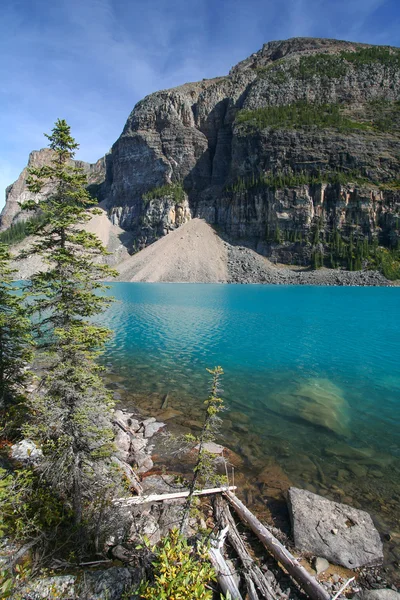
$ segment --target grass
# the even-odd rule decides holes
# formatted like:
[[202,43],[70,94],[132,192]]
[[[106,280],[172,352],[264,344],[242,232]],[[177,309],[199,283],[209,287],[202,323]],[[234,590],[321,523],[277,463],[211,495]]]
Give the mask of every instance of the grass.
[[293,104],[281,106],[267,106],[253,110],[243,110],[239,111],[236,117],[236,123],[244,125],[253,130],[261,130],[266,128],[279,129],[298,129],[306,127],[314,127],[322,129],[329,128],[335,128],[341,131],[360,130],[370,130],[371,126],[368,124],[352,120],[344,116],[338,104],[312,104],[304,102],[298,102]]

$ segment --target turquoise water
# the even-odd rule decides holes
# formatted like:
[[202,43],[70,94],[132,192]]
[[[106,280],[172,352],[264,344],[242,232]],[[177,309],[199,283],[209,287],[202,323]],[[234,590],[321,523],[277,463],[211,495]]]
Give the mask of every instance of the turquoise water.
[[[381,529],[390,532],[392,540],[400,539],[400,318],[400,288],[291,287],[223,285],[115,283],[110,291],[118,300],[105,315],[106,322],[116,333],[105,356],[119,386],[122,404],[131,398],[150,414],[159,409],[162,396],[169,392],[169,406],[179,412],[169,423],[192,426],[201,419],[204,398],[208,388],[207,366],[221,365],[224,369],[223,396],[226,406],[224,440],[244,461],[242,470],[257,482],[257,473],[271,460],[293,483],[372,511]],[[393,543],[391,558],[396,559],[397,543]]]

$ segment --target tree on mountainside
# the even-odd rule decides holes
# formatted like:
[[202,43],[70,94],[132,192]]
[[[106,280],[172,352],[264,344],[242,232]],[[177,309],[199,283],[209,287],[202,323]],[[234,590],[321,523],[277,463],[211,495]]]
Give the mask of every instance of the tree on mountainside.
[[[13,282],[14,271],[10,265],[11,256],[6,246],[0,243],[0,412],[2,422],[9,409],[17,405],[22,400],[23,386],[27,378],[26,368],[32,357],[32,341],[29,318],[28,318],[22,295]],[[4,429],[5,423],[1,423],[0,432]]]
[[[78,544],[82,549],[90,538],[88,526],[96,508],[96,499],[100,501],[108,478],[113,435],[110,423],[112,400],[102,380],[96,359],[111,335],[108,329],[93,322],[93,318],[104,310],[111,300],[100,293],[106,287],[98,280],[114,275],[114,270],[98,261],[108,253],[96,235],[88,232],[82,226],[97,212],[86,188],[86,177],[82,169],[71,162],[78,147],[65,120],[57,120],[51,134],[47,136],[54,155],[49,165],[29,169],[28,189],[37,194],[47,183],[52,182],[53,193],[40,202],[41,219],[32,226],[35,240],[23,256],[36,254],[42,257],[47,269],[33,275],[26,289],[29,294],[37,344],[44,360],[45,370],[39,390],[31,399],[32,418],[25,430],[26,434],[40,443],[44,456],[41,466],[42,473],[54,492],[73,508]],[[37,204],[32,200],[22,205],[23,210],[37,210]]]

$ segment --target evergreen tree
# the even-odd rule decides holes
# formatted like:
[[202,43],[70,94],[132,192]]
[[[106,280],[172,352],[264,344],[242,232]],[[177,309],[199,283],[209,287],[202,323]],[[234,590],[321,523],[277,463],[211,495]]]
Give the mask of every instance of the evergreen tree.
[[[10,408],[18,403],[21,399],[23,388],[27,375],[26,368],[32,357],[32,339],[30,331],[30,322],[26,312],[23,295],[13,282],[13,276],[15,272],[10,265],[11,256],[6,245],[0,244],[0,409],[2,418]],[[4,423],[0,428],[3,429]]]
[[[69,125],[63,120],[58,120],[48,138],[54,154],[50,165],[30,169],[27,183],[31,192],[38,192],[51,182],[53,191],[50,196],[40,202],[41,220],[34,225],[35,241],[26,254],[39,254],[49,269],[33,275],[27,291],[32,295],[32,312],[37,318],[36,331],[39,349],[43,349],[46,372],[39,392],[32,401],[34,418],[25,431],[41,443],[45,459],[41,463],[44,476],[56,493],[68,504],[72,505],[81,547],[84,543],[83,519],[90,523],[90,507],[95,510],[96,500],[103,494],[101,478],[107,471],[107,461],[112,448],[112,431],[110,425],[111,398],[102,381],[96,358],[111,335],[109,330],[93,322],[93,317],[102,312],[111,300],[98,293],[106,287],[98,280],[115,274],[108,266],[99,263],[99,257],[108,253],[97,236],[81,227],[99,210],[92,208],[93,202],[86,188],[86,175],[72,161],[78,145],[71,135]],[[36,202],[30,201],[23,205],[23,209],[37,210]]]

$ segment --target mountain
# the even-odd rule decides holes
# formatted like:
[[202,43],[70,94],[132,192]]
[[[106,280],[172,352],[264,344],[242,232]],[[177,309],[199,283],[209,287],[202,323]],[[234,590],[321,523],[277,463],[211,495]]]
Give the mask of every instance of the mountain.
[[[0,216],[0,232],[21,221],[29,219],[30,214],[21,210],[19,204],[26,201],[33,199],[38,202],[51,193],[51,186],[47,186],[38,194],[32,194],[28,189],[26,182],[29,168],[39,168],[50,163],[53,154],[50,149],[46,148],[37,151],[32,151],[29,156],[27,167],[24,168],[17,180],[6,189],[6,202]],[[81,161],[74,161],[76,165],[84,169],[88,179],[88,183],[95,192],[97,188],[97,184],[105,180],[105,159],[101,158],[95,164],[91,164]]]
[[[237,241],[283,263],[340,265],[357,268],[375,244],[395,248],[399,239],[400,187],[400,49],[324,39],[296,38],[266,43],[262,49],[234,67],[227,76],[184,85],[149,95],[134,107],[119,138],[106,157],[87,169],[96,193],[113,224],[133,233],[134,250],[142,248],[193,218],[202,218],[230,241]],[[7,202],[1,218],[2,227],[8,226],[17,200],[25,191],[17,181],[8,191]]]

